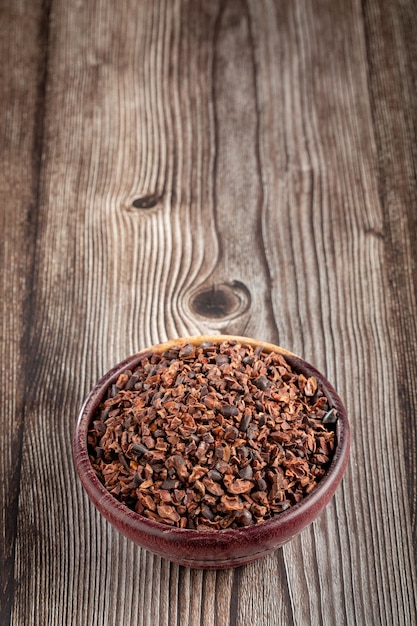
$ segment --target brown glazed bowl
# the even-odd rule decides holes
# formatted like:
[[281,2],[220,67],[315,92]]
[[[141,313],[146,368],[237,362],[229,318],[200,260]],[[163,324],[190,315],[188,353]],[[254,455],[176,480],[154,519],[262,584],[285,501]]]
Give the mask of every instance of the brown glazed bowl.
[[[82,484],[91,501],[99,511],[116,529],[141,546],[158,555],[184,566],[207,569],[219,569],[235,567],[251,562],[272,552],[299,533],[317,517],[331,499],[343,476],[348,460],[350,443],[349,426],[346,410],[333,387],[316,369],[299,357],[277,346],[248,338],[222,335],[218,336],[200,336],[173,340],[150,348],[126,359],[117,365],[102,377],[90,392],[80,412],[74,433],[73,450],[76,469]],[[266,352],[274,351],[283,354],[292,368],[307,377],[315,376],[328,400],[330,406],[337,410],[336,445],[333,457],[327,472],[312,492],[295,505],[267,521],[236,529],[212,530],[195,530],[176,528],[148,519],[131,510],[109,493],[101,483],[90,463],[87,446],[87,431],[95,413],[107,390],[124,370],[135,368],[144,353],[150,351],[161,352],[183,343],[198,345],[206,341],[220,343],[226,340],[235,340],[255,347],[262,345]]]

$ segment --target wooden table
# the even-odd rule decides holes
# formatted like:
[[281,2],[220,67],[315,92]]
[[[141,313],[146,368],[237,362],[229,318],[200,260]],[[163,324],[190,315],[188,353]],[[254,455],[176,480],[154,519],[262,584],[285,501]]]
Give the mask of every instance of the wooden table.
[[[417,323],[417,219],[416,148],[417,20],[412,1],[136,0],[4,0],[1,4],[1,384],[1,623],[17,625],[325,625],[416,625],[417,491]],[[89,503],[80,486],[72,463],[71,436],[78,411],[91,385],[116,362],[142,348],[165,339],[203,333],[240,334],[278,343],[314,363],[335,384],[347,407],[353,432],[349,469],[334,499],[313,525],[273,555],[235,570],[201,571],[175,566],[133,545],[109,526]]]

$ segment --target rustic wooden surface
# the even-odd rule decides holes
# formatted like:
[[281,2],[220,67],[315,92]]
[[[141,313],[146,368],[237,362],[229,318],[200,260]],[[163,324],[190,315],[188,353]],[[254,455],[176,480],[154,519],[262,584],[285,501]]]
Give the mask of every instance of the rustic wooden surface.
[[[1,134],[1,413],[1,624],[78,625],[342,625],[416,625],[417,499],[417,323],[417,215],[416,151],[417,17],[412,0],[336,0],[293,2],[266,0],[0,0]],[[209,332],[244,334],[277,343],[305,357],[325,373],[345,400],[353,429],[350,467],[333,501],[315,523],[274,555],[235,570],[203,572],[175,566],[132,545],[101,519],[82,492],[72,464],[71,437],[76,415],[89,388],[110,366],[135,351],[168,338]]]

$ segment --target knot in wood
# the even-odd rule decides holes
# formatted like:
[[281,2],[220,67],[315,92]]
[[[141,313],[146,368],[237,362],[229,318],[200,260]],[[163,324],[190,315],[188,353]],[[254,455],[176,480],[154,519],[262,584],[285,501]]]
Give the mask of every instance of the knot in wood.
[[196,314],[213,319],[220,319],[238,315],[246,311],[250,303],[250,295],[248,290],[245,285],[237,281],[230,284],[226,283],[212,285],[211,287],[199,289],[193,296],[191,300],[191,308]]
[[139,209],[150,209],[156,207],[160,203],[162,198],[156,194],[148,194],[150,195],[143,196],[136,199],[132,201],[132,207]]

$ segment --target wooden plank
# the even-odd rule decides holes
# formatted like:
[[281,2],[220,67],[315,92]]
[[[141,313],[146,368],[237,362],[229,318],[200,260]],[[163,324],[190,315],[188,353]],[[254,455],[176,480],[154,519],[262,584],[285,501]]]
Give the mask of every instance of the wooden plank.
[[[346,400],[353,427],[352,462],[342,490],[318,522],[300,540],[283,549],[290,573],[290,595],[297,603],[293,608],[297,623],[346,623],[371,623],[411,623],[415,598],[415,567],[411,549],[411,528],[407,502],[407,478],[401,461],[405,456],[405,445],[396,418],[399,409],[398,392],[390,381],[396,378],[396,362],[389,340],[390,314],[382,233],[384,226],[375,173],[376,148],[372,130],[372,116],[367,90],[366,51],[360,4],[322,3],[278,12],[269,7],[268,22],[261,21],[266,7],[259,5],[259,26],[254,39],[261,42],[258,60],[260,110],[267,110],[261,155],[265,181],[271,200],[265,246],[276,291],[273,295],[280,342],[305,355],[325,371]],[[310,563],[304,579],[296,575],[302,563]]]
[[[415,415],[417,410],[416,367],[417,326],[415,317],[416,305],[416,279],[417,251],[415,245],[417,226],[416,204],[417,200],[415,147],[417,134],[417,112],[415,104],[415,86],[417,78],[415,63],[417,52],[417,24],[412,5],[408,3],[397,4],[366,2],[364,6],[365,33],[369,63],[368,78],[374,123],[378,171],[378,191],[384,219],[384,246],[391,298],[391,336],[397,356],[397,384],[399,392],[399,417],[406,437],[407,449],[405,456],[405,467],[408,485],[408,498],[415,557],[417,559],[417,500],[415,496],[415,486],[417,479],[417,423],[410,417]],[[380,45],[382,32],[384,45]]]
[[28,322],[31,316],[33,255],[37,229],[38,182],[42,133],[42,109],[44,85],[44,50],[41,44],[45,41],[44,18],[45,13],[40,2],[17,1],[2,4],[2,17],[0,25],[1,90],[0,157],[0,222],[1,226],[0,265],[1,298],[0,303],[0,387],[2,392],[0,440],[0,508],[1,514],[0,569],[0,623],[9,623],[14,591],[14,562],[19,492],[22,440],[24,425],[25,381],[28,352],[29,327]]
[[[13,624],[22,624],[36,616],[39,623],[68,624],[260,624],[412,624],[416,595],[408,490],[404,432],[396,419],[400,406],[395,354],[387,341],[391,320],[390,272],[384,247],[386,220],[378,190],[376,137],[384,135],[382,114],[374,136],[372,105],[368,89],[366,28],[360,2],[284,3],[261,1],[122,0],[116,4],[94,1],[73,5],[55,1],[50,14],[43,158],[33,292],[31,354],[37,356],[27,367],[25,432],[22,463]],[[71,458],[70,441],[76,413],[88,389],[113,363],[141,348],[172,336],[227,331],[277,341],[317,364],[337,386],[348,407],[354,429],[350,469],[335,499],[313,526],[273,556],[234,571],[198,572],[172,565],[137,548],[111,529],[88,504],[76,479]],[[375,72],[382,72],[383,56],[373,53]]]

